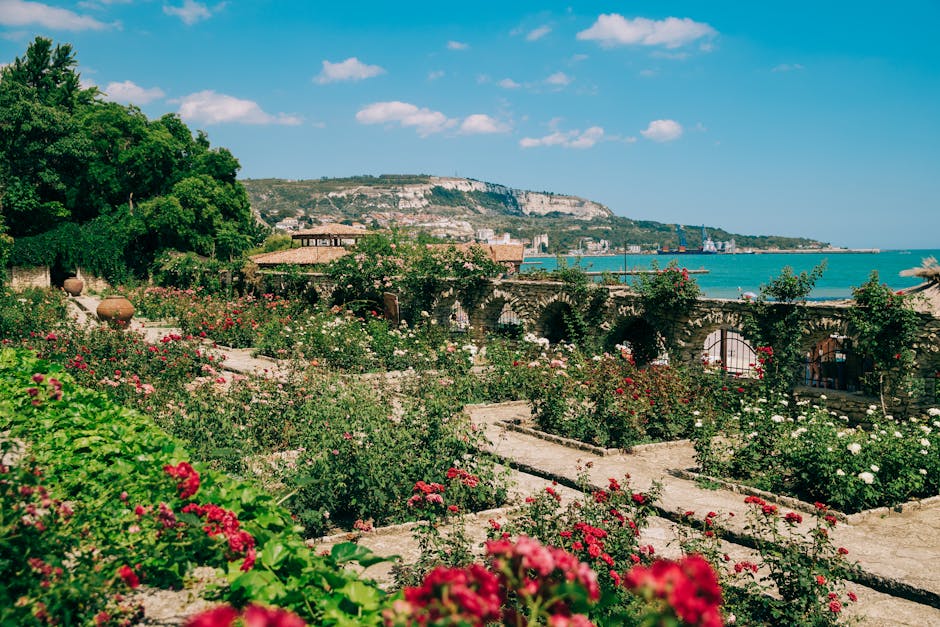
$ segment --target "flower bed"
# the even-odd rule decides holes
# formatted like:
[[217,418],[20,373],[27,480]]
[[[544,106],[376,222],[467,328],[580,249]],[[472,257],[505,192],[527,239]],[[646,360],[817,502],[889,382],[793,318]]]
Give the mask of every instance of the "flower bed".
[[638,369],[625,352],[617,355],[606,354],[586,357],[574,349],[564,349],[552,352],[545,352],[527,363],[519,363],[517,367],[534,370],[538,383],[529,389],[535,423],[547,432],[604,447],[627,448],[638,443],[675,440],[690,436],[696,422],[704,417],[717,420],[725,407],[731,404],[734,393],[720,376],[704,374],[693,376],[684,369],[658,365]]
[[907,501],[940,495],[940,410],[931,409],[928,415],[899,420],[882,414],[874,405],[867,410],[869,423],[864,426],[850,426],[848,418],[804,400],[792,405],[787,399],[758,398],[755,403],[746,403],[720,427],[712,420],[701,420],[694,436],[699,466],[703,473],[744,483],[769,492],[784,494],[810,502],[825,502],[848,514],[876,507],[894,507]]
[[6,585],[0,588],[0,624],[91,623],[114,626],[139,619],[139,608],[127,600],[127,592],[141,584],[177,587],[195,564],[220,566],[230,585],[219,589],[220,597],[241,604],[252,600],[290,608],[315,624],[336,624],[355,620],[377,625],[384,593],[340,566],[351,560],[371,563],[376,559],[355,545],[337,545],[330,557],[319,557],[306,547],[289,514],[251,484],[187,463],[187,451],[141,414],[117,406],[102,395],[75,385],[69,373],[25,353],[6,349],[0,350],[0,430],[26,446],[17,456],[5,456],[0,472],[1,512],[16,511],[23,514],[0,520],[0,560],[4,564]]

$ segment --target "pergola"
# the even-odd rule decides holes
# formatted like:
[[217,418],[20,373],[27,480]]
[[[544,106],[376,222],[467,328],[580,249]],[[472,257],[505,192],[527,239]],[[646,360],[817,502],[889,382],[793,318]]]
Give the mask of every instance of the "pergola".
[[349,245],[355,245],[359,240],[369,234],[366,229],[339,224],[327,224],[312,228],[301,230],[292,234],[292,240],[299,240],[301,247],[315,246],[320,247],[339,247]]

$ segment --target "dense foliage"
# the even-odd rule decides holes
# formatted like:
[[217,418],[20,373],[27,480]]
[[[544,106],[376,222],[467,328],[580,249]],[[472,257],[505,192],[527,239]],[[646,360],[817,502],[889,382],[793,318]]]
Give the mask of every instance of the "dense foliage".
[[706,474],[741,481],[767,491],[792,495],[808,502],[821,501],[849,513],[880,506],[891,506],[940,493],[940,457],[935,453],[940,444],[940,410],[931,409],[928,415],[899,419],[885,415],[873,404],[867,411],[870,426],[863,428],[849,424],[849,418],[803,400],[793,404],[785,398],[769,396],[746,400],[719,425],[706,416],[698,421],[694,436],[698,463]]
[[632,344],[634,358],[641,363],[647,363],[659,356],[659,341],[674,360],[677,356],[675,351],[676,347],[677,324],[681,324],[692,311],[701,292],[696,280],[691,276],[686,268],[679,268],[678,263],[674,261],[661,270],[655,261],[651,263],[652,273],[639,275],[633,287],[639,296],[643,319],[646,323],[646,327],[652,331],[651,337],[634,337]]
[[479,305],[490,278],[494,278],[505,272],[506,268],[489,257],[481,247],[459,248],[455,246],[437,245],[432,246],[407,240],[397,234],[390,235],[374,234],[360,240],[351,253],[333,261],[327,268],[327,273],[336,286],[333,298],[336,304],[348,306],[358,312],[383,311],[383,292],[402,293],[402,316],[411,321],[417,320],[421,314],[428,315],[438,297],[445,291],[452,290],[457,301],[468,311]]
[[698,418],[703,415],[717,419],[728,404],[727,397],[733,394],[722,379],[706,374],[695,375],[681,368],[659,365],[639,369],[626,351],[613,355],[605,354],[590,358],[577,350],[563,350],[536,352],[527,360],[518,362],[517,368],[536,372],[535,383],[528,387],[535,422],[545,431],[603,446],[625,448],[638,443],[673,440],[688,436]]
[[750,303],[750,308],[743,317],[743,333],[755,348],[770,348],[762,364],[762,371],[765,384],[774,389],[789,390],[800,375],[799,365],[804,357],[803,335],[808,317],[806,301],[816,282],[825,270],[825,261],[811,271],[794,274],[791,267],[785,266],[780,275],[761,287],[759,297]]
[[0,591],[0,623],[33,626],[54,623],[116,625],[140,619],[140,607],[126,598],[128,592],[142,583],[158,587],[179,586],[195,565],[217,565],[228,581],[220,590],[221,598],[240,604],[254,600],[290,608],[316,624],[378,623],[384,593],[341,566],[355,559],[366,565],[377,560],[366,551],[351,545],[339,545],[329,557],[320,557],[305,545],[289,514],[255,486],[187,462],[187,451],[143,415],[120,407],[103,395],[78,386],[61,368],[8,348],[0,352],[0,428],[4,433],[0,471],[0,512],[19,511],[22,515],[0,518],[0,565],[6,582]]
[[883,411],[885,406],[884,397],[886,393],[905,397],[910,388],[905,389],[911,376],[915,356],[913,346],[917,336],[918,315],[910,306],[911,297],[895,292],[885,284],[880,283],[877,271],[873,271],[867,282],[853,290],[855,303],[849,311],[849,319],[859,351],[871,359],[874,366],[869,387],[881,396]]
[[243,187],[235,179],[240,164],[226,149],[212,149],[205,134],[195,136],[177,116],[170,114],[150,121],[137,108],[102,101],[96,88],[81,88],[74,52],[69,44],[54,45],[50,40],[38,36],[22,56],[0,71],[0,208],[7,228],[15,240],[10,262],[15,265],[47,265],[74,271],[79,266],[94,274],[118,281],[146,272],[151,261],[161,250],[176,249],[229,260],[251,246],[259,236]]

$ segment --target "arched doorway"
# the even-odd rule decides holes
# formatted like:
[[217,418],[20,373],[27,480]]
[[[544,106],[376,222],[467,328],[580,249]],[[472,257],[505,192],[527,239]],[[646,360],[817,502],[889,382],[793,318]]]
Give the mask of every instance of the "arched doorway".
[[572,308],[568,303],[561,301],[554,301],[546,306],[543,310],[538,322],[538,329],[542,337],[544,337],[554,344],[564,341],[571,341],[572,339],[569,321],[572,314]]
[[862,389],[865,375],[871,372],[873,368],[872,362],[856,352],[852,338],[838,334],[832,334],[816,341],[805,356],[804,377],[804,384],[808,386],[856,392]]
[[605,339],[605,350],[614,351],[617,346],[624,346],[628,348],[637,366],[644,366],[653,362],[665,359],[663,355],[663,342],[655,328],[643,318],[622,318],[607,335]]

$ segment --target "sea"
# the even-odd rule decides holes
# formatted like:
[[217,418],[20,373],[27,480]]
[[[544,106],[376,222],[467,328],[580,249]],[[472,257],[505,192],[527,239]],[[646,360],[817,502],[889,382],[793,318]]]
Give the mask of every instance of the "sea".
[[[929,257],[940,259],[940,249],[921,250],[886,250],[879,252],[730,254],[698,255],[621,255],[567,257],[563,261],[570,266],[580,265],[584,271],[595,272],[630,270],[650,270],[653,261],[663,268],[674,259],[682,267],[692,270],[703,269],[708,273],[693,275],[706,297],[736,299],[746,292],[759,293],[761,286],[780,274],[784,267],[789,266],[795,272],[810,271],[821,262],[826,262],[826,268],[810,296],[810,300],[838,300],[852,298],[852,289],[867,281],[872,271],[877,271],[881,282],[896,290],[913,287],[923,282],[916,277],[900,277],[902,270],[921,266],[923,260]],[[527,257],[522,267],[522,272],[538,269],[553,270],[559,261],[554,257]],[[636,278],[628,276],[624,280],[629,283]]]

